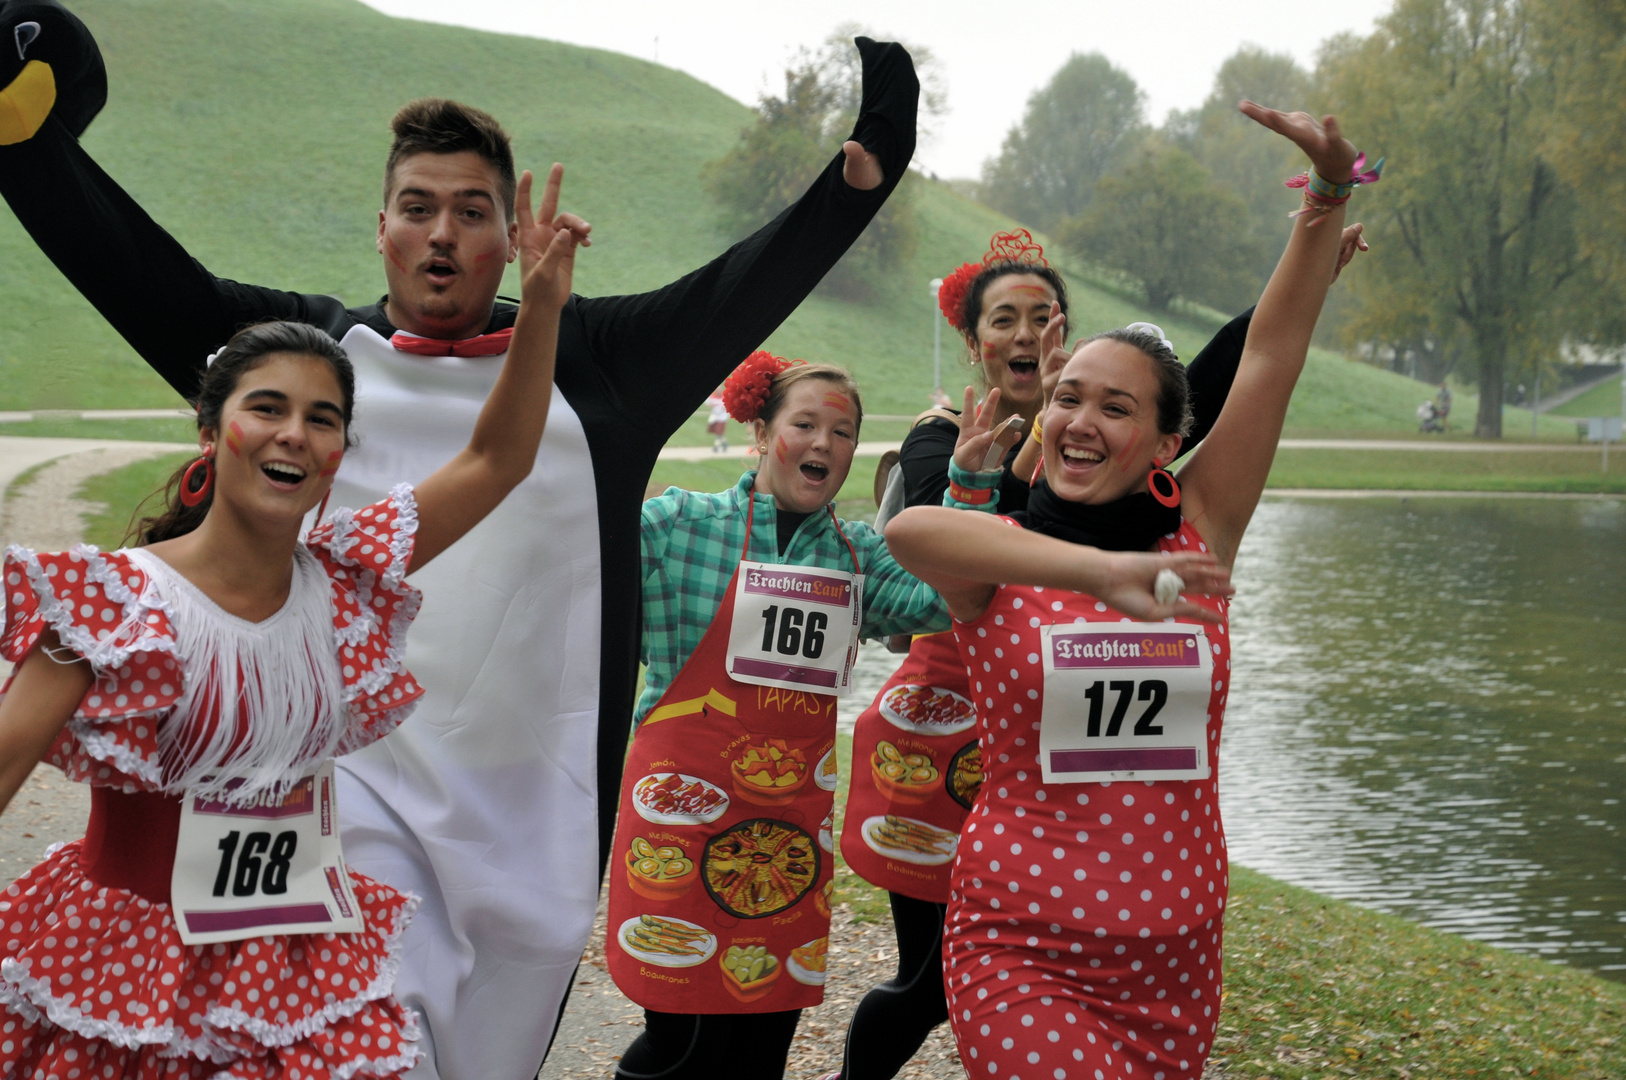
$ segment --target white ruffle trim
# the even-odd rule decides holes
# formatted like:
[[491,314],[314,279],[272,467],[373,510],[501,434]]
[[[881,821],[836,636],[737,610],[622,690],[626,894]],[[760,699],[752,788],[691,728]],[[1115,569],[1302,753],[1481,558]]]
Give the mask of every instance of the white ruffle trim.
[[403,483],[397,485],[391,490],[390,499],[398,512],[392,524],[391,562],[383,574],[382,583],[385,588],[393,589],[399,586],[404,580],[415,543],[415,536],[418,526],[417,506],[411,485]]
[[[0,1004],[32,1025],[45,1021],[89,1039],[105,1041],[131,1050],[150,1045],[164,1047],[163,1057],[190,1056],[226,1065],[245,1055],[208,1033],[196,1039],[180,1035],[172,1021],[136,1027],[87,1016],[80,1008],[51,993],[47,981],[33,978],[27,961],[7,960],[0,964]],[[422,902],[415,893],[402,893],[403,904],[384,940],[385,954],[368,986],[356,996],[326,1006],[302,1020],[291,1024],[271,1024],[225,1006],[213,1005],[205,1015],[204,1024],[215,1029],[246,1033],[264,1048],[282,1048],[311,1037],[390,994],[399,973],[405,930]],[[360,1058],[341,1064],[335,1075],[348,1078],[365,1069],[377,1076],[408,1068],[419,1060],[424,1052],[410,1044],[402,1054],[371,1061]],[[422,1035],[410,1009],[404,1010],[409,1022],[401,1028],[402,1042],[413,1043]]]
[[414,546],[418,523],[417,506],[411,485],[403,483],[393,487],[388,498],[396,512],[391,524],[390,563],[381,574],[360,565],[349,553],[362,539],[358,532],[353,508],[340,508],[327,519],[331,537],[323,543],[335,561],[351,569],[359,615],[346,614],[344,625],[335,629],[335,641],[339,647],[360,645],[381,628],[385,630],[385,656],[344,689],[345,703],[380,692],[404,667],[406,632],[421,608],[421,594],[410,588],[402,595],[402,607],[390,616],[387,628],[383,627],[373,605],[375,585],[393,591],[402,587]]
[[403,935],[422,900],[414,893],[402,893],[403,904],[384,940],[386,954],[372,980],[358,995],[328,1005],[299,1021],[288,1024],[272,1024],[226,1006],[216,1005],[208,1010],[205,1021],[210,1027],[247,1033],[264,1047],[283,1047],[311,1037],[340,1020],[352,1017],[370,1003],[388,996],[392,990],[400,969]]
[[121,1024],[88,1016],[77,1006],[51,993],[47,980],[33,978],[28,962],[9,959],[0,964],[0,1002],[32,1023],[38,1023],[42,1015],[53,1025],[91,1039],[101,1040],[129,1049],[145,1046],[171,1046],[183,1041],[171,1021],[139,1027]]
[[[75,716],[69,723],[69,730],[85,754],[94,760],[107,764],[121,773],[151,785],[155,789],[164,786],[158,756],[146,757],[117,740],[113,735],[97,732],[92,725],[96,722]],[[152,714],[155,724],[167,709],[162,712]]]
[[[87,580],[101,586],[108,600],[121,605],[123,616],[116,628],[96,636],[75,621],[73,611],[56,594],[51,578],[35,551],[13,544],[5,550],[5,559],[22,563],[38,603],[40,614],[57,634],[62,643],[90,663],[97,676],[121,666],[134,656],[146,653],[176,653],[176,642],[147,630],[146,616],[154,611],[170,615],[168,605],[158,593],[149,575],[140,596],[133,592],[94,545],[79,544],[69,551],[70,560],[86,563],[85,575]],[[123,645],[113,644],[133,628],[142,630],[133,641]]]

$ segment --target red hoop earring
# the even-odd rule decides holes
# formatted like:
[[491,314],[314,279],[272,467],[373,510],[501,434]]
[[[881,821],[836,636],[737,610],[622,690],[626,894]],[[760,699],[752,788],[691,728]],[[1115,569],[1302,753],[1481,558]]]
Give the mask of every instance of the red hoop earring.
[[1171,508],[1179,507],[1181,500],[1181,492],[1178,484],[1172,474],[1160,467],[1154,466],[1148,474],[1148,489],[1153,498],[1163,506]]
[[[179,494],[180,501],[187,507],[195,507],[204,501],[210,494],[214,478],[212,459],[209,453],[212,449],[212,445],[206,448],[204,455],[192,463],[182,475]],[[200,467],[204,470],[202,481],[194,491],[193,482],[194,475]]]

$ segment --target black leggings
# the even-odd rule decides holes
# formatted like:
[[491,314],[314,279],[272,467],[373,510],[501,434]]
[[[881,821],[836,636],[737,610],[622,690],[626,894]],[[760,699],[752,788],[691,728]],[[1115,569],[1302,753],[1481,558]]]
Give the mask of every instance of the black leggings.
[[645,1010],[645,1028],[624,1053],[614,1076],[622,1080],[782,1080],[801,1010],[748,1014],[674,1014]]
[[872,989],[860,1002],[852,1019],[845,1048],[841,1080],[890,1080],[914,1056],[933,1029],[949,1018],[943,979],[942,952],[946,905],[889,893],[900,957],[897,977]]

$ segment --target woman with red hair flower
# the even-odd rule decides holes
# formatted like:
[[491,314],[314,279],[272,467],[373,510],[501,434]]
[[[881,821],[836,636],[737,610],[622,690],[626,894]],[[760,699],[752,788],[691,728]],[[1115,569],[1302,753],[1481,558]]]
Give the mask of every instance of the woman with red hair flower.
[[782,1075],[800,1011],[822,1001],[834,863],[830,818],[833,807],[836,694],[844,692],[859,637],[946,629],[947,612],[935,592],[900,569],[870,525],[837,521],[832,505],[849,472],[863,417],[858,387],[842,367],[784,360],[758,350],[725,381],[722,398],[732,418],[751,427],[759,463],[726,492],[704,493],[672,488],[645,503],[642,514],[642,646],[646,685],[633,715],[639,725],[627,760],[610,873],[608,964],[618,987],[646,1010],[645,1030],[623,1055],[617,1076],[776,1078]]

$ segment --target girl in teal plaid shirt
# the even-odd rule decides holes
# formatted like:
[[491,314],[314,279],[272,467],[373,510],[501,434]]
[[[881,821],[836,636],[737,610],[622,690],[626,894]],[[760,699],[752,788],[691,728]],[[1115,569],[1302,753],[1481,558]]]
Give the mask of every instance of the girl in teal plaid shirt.
[[784,361],[758,351],[728,379],[723,397],[735,419],[752,424],[759,464],[728,491],[704,494],[673,488],[644,504],[642,524],[644,692],[634,714],[640,726],[628,759],[611,871],[609,961],[618,986],[646,1010],[646,1028],[621,1059],[618,1077],[781,1078],[800,1010],[821,1002],[832,884],[835,696],[847,677],[856,638],[941,631],[950,624],[938,593],[901,569],[870,525],[838,521],[831,506],[851,467],[863,416],[858,388],[844,368]]

